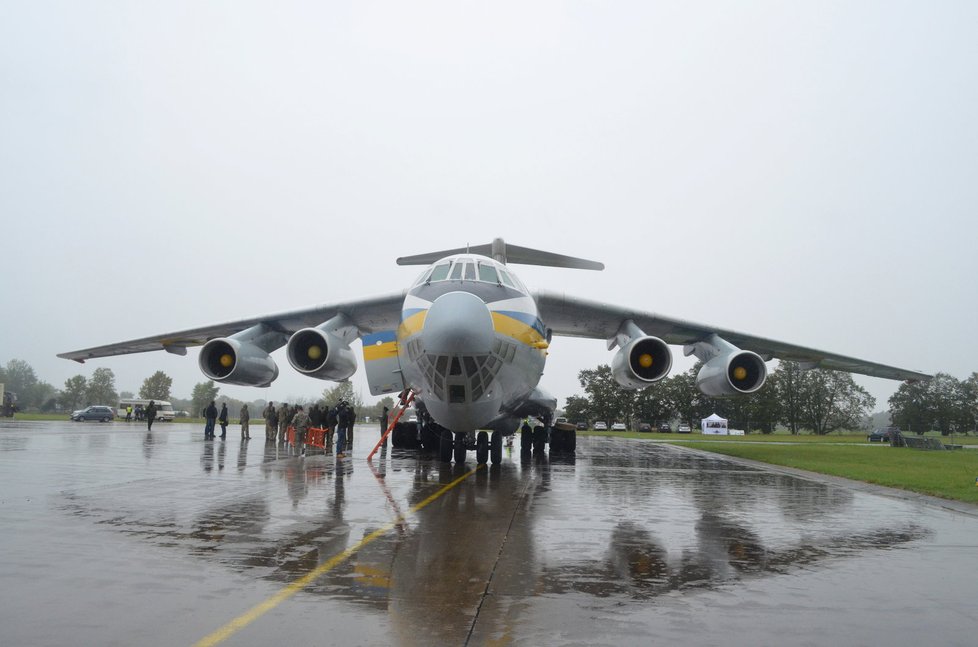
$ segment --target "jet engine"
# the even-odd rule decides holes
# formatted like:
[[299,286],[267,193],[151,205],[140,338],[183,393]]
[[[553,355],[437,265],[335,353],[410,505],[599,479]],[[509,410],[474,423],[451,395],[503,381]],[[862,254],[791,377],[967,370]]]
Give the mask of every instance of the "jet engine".
[[756,392],[766,381],[767,369],[763,360],[757,353],[738,349],[737,351],[719,355],[705,363],[697,375],[697,387],[705,394],[712,397],[728,396]]
[[267,352],[254,344],[232,338],[214,338],[203,345],[198,360],[200,368],[206,377],[217,382],[237,385],[266,387],[278,377],[278,368]]
[[663,378],[669,373],[672,363],[672,357],[668,345],[662,340],[656,337],[648,336],[640,336],[631,340],[616,353],[612,361],[611,368],[615,380],[623,387],[633,389],[642,389]]
[[294,369],[305,375],[321,379],[339,381],[347,379],[356,372],[357,362],[353,351],[342,339],[321,328],[307,328],[297,331],[289,340],[287,346],[287,359]]

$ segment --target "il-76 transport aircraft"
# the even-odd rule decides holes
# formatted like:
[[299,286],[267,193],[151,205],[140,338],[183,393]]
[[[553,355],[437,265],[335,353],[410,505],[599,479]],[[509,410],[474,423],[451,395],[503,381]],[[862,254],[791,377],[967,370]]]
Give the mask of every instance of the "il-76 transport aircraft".
[[489,244],[399,258],[399,265],[429,265],[411,287],[396,293],[344,303],[318,306],[59,354],[82,363],[85,359],[160,350],[185,356],[188,347],[202,345],[198,363],[205,377],[221,383],[268,387],[280,372],[270,354],[285,345],[288,363],[302,375],[339,382],[353,376],[358,365],[351,343],[360,338],[370,391],[374,395],[413,390],[419,414],[418,428],[394,436],[394,446],[423,446],[439,452],[441,460],[463,462],[467,449],[476,449],[478,463],[501,461],[503,437],[515,433],[523,417],[534,416],[545,422],[533,436],[522,435],[523,449],[550,442],[551,451],[574,451],[574,431],[550,428],[557,400],[538,387],[553,334],[606,340],[609,351],[618,348],[610,363],[615,380],[625,388],[642,389],[665,377],[673,364],[669,345],[677,345],[703,362],[696,384],[708,396],[728,396],[760,390],[767,376],[766,360],[796,361],[806,368],[825,368],[899,380],[929,379],[930,375],[622,307],[581,299],[555,292],[529,292],[508,266],[514,263],[601,270],[602,263],[511,245],[498,238]]

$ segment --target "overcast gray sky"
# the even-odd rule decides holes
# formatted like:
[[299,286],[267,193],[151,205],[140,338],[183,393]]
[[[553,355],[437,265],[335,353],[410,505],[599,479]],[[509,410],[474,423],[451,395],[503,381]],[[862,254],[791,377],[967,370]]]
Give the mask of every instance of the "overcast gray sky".
[[[104,365],[115,371],[117,389],[133,391],[157,369],[174,377],[173,394],[187,398],[200,375],[194,350],[185,358],[156,353],[75,363],[55,358],[55,353],[228,320],[398,290],[422,269],[394,265],[395,257],[504,238],[512,243],[603,261],[603,273],[514,266],[529,287],[553,289],[908,368],[966,377],[978,368],[976,344],[978,253],[978,3],[970,2],[323,2],[10,2],[0,6],[0,282],[2,286],[0,362],[23,358],[54,387]],[[561,399],[578,392],[577,371],[611,361],[602,341],[557,339],[542,384]],[[332,384],[297,376],[278,350],[281,378],[267,390],[222,386],[228,396],[279,400],[318,394]],[[898,382],[857,377],[884,404]],[[368,396],[361,368],[354,382]]]

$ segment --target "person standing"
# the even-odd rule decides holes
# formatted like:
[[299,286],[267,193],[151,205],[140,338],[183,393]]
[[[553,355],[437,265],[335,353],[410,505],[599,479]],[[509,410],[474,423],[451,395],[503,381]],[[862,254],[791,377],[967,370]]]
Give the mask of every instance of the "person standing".
[[147,431],[151,432],[152,425],[156,418],[157,408],[154,400],[151,400],[148,405],[145,411],[145,415],[147,423]]
[[331,409],[330,418],[335,420],[335,439],[336,457],[341,458],[345,456],[346,440],[346,431],[344,425],[344,403],[341,401]]
[[346,439],[348,451],[352,451],[353,439],[353,430],[356,417],[356,413],[355,410],[349,402],[345,402],[344,413],[344,425],[346,429]]
[[131,404],[126,406],[126,422],[130,422],[132,421],[133,413],[133,408]]
[[218,413],[213,399],[204,411],[205,425],[205,440],[214,438],[215,425]]
[[288,403],[282,403],[277,413],[278,421],[278,443],[285,443],[287,440],[287,429],[290,421],[289,408]]
[[228,423],[228,416],[227,405],[224,401],[220,413],[218,417],[218,423],[222,428],[222,432],[220,438],[225,440],[226,436],[226,430]]
[[243,404],[239,416],[239,420],[241,427],[241,438],[245,440],[250,439],[250,433],[249,429],[250,415],[247,404]]
[[387,447],[387,438],[383,436],[386,432],[388,427],[389,409],[386,405],[383,409],[380,421],[380,432],[383,439],[382,447],[385,448]]
[[263,415],[265,422],[266,441],[274,442],[277,429],[277,414],[273,402],[269,402],[263,411]]
[[295,414],[291,422],[294,429],[295,439],[295,449],[301,456],[305,456],[305,437],[310,424],[310,419],[301,405],[297,405]]

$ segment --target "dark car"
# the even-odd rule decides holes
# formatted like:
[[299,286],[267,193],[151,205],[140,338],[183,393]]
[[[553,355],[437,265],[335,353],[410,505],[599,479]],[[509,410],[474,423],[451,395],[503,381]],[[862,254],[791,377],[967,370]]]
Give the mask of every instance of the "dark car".
[[668,423],[662,422],[658,427],[658,431],[661,433],[670,433],[673,431]]
[[637,430],[639,432],[644,432],[649,433],[653,431],[651,425],[648,423],[639,423]]
[[589,428],[586,422],[579,422],[577,423],[576,424],[576,429],[579,430],[585,431]]
[[114,417],[114,412],[109,406],[93,405],[81,410],[77,410],[72,413],[70,417],[71,421],[80,421],[95,420],[103,422],[111,421]]
[[877,429],[867,436],[868,442],[891,442],[891,434],[895,429],[887,427],[885,428]]

